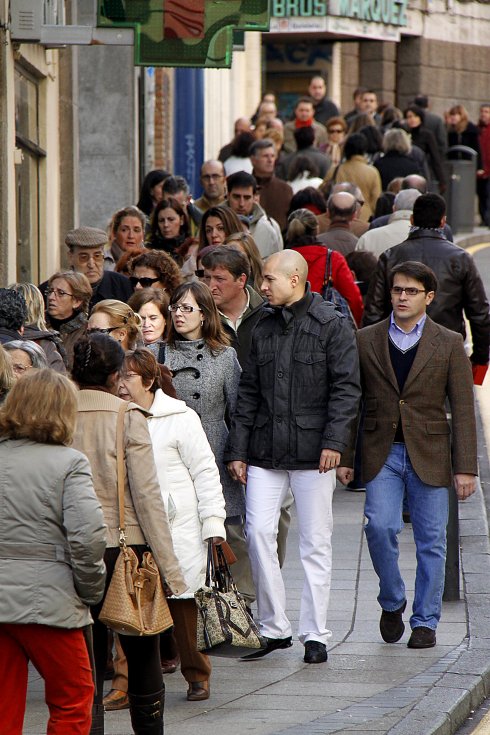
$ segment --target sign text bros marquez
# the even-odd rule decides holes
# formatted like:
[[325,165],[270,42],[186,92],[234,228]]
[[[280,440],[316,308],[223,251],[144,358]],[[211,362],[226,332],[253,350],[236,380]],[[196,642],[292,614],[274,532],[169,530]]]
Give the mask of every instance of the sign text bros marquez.
[[408,0],[328,0],[280,0],[272,0],[272,16],[277,18],[306,17],[323,17],[329,15],[400,26],[407,26],[407,18]]

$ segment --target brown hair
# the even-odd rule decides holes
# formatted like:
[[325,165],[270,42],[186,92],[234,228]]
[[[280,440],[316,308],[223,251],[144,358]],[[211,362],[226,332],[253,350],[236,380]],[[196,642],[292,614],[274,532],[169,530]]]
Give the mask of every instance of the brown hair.
[[[185,283],[178,287],[172,295],[170,302],[172,306],[178,303],[189,293],[193,295],[203,314],[204,318],[202,329],[202,338],[206,342],[212,353],[216,354],[221,351],[230,344],[230,340],[223,328],[219,314],[210,290],[204,283],[198,282]],[[172,320],[169,320],[168,344],[173,347],[179,334],[175,330]]]
[[73,271],[58,271],[48,279],[48,289],[56,279],[64,279],[69,285],[73,293],[72,294],[74,298],[83,301],[80,310],[87,314],[89,308],[89,304],[92,297],[92,288],[87,278],[84,274]]
[[448,115],[460,114],[461,118],[458,124],[454,125],[449,125],[450,129],[453,128],[457,133],[461,133],[465,131],[468,126],[469,118],[468,112],[463,105],[458,104],[454,106],[449,109]]
[[134,371],[140,376],[145,387],[149,386],[152,393],[155,393],[160,386],[160,373],[159,366],[155,357],[149,349],[145,348],[141,348],[131,351],[127,351],[124,360],[123,367]]
[[73,383],[65,376],[48,368],[30,372],[14,384],[0,410],[0,435],[10,438],[26,438],[35,442],[61,445],[70,443],[73,437],[77,413],[77,392]]
[[327,133],[331,127],[338,126],[342,128],[344,134],[347,130],[347,124],[344,118],[339,116],[328,118],[328,122],[326,123]]
[[115,272],[117,272],[127,276],[131,275],[132,260],[138,256],[147,252],[144,247],[134,247],[125,251],[121,257],[120,257],[115,266]]
[[155,271],[164,287],[170,294],[174,291],[176,287],[182,283],[182,277],[180,269],[177,264],[170,255],[163,251],[149,250],[142,253],[131,260],[130,269],[130,274],[133,275],[136,267],[142,267],[149,268]]
[[158,308],[164,318],[166,323],[162,337],[165,340],[170,320],[168,313],[168,308],[170,301],[168,294],[160,289],[150,288],[146,288],[135,291],[128,301],[128,305],[138,314],[140,310],[145,304],[152,303]]
[[129,206],[115,212],[112,218],[110,226],[110,231],[111,237],[114,237],[122,222],[125,217],[133,217],[139,219],[142,229],[144,235],[146,223],[146,216],[137,206]]
[[245,253],[250,265],[250,277],[253,282],[252,285],[255,290],[259,291],[263,280],[263,261],[254,239],[250,233],[244,231],[233,233],[227,237],[224,244],[236,245]]
[[230,207],[223,205],[224,206],[213,207],[209,208],[204,214],[202,218],[199,230],[199,251],[208,246],[205,231],[207,221],[210,217],[214,217],[220,220],[223,225],[226,237],[233,233],[242,230],[241,222],[236,214]]

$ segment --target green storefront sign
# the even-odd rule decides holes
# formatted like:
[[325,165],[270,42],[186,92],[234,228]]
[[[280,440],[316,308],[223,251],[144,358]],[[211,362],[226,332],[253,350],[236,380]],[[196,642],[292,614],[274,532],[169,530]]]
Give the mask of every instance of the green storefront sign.
[[407,26],[407,18],[408,0],[332,0],[328,2],[324,0],[272,0],[272,16],[278,18],[309,18],[331,16],[335,16],[379,23],[387,25]]

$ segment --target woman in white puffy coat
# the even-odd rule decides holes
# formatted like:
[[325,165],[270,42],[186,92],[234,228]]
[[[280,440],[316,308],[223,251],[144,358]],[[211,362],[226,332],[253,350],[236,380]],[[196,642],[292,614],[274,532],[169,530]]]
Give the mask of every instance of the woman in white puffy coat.
[[205,583],[208,538],[219,544],[225,539],[225,504],[215,459],[198,415],[183,402],[166,395],[158,386],[158,365],[152,353],[146,348],[127,353],[120,379],[119,397],[136,402],[150,413],[148,419],[158,477],[171,529],[173,547],[189,589],[183,594],[169,599],[181,661],[181,671],[188,684],[187,698],[191,701],[207,699],[209,695],[209,681],[211,669],[209,658],[196,650],[197,609],[193,593]]

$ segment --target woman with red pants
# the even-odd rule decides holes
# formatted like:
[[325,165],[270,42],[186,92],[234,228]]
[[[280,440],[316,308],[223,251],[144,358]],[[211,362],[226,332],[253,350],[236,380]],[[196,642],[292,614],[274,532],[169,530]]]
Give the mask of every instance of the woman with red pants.
[[105,579],[105,529],[102,511],[94,490],[88,460],[83,454],[69,447],[73,436],[77,412],[77,392],[70,380],[49,368],[30,373],[15,383],[0,411],[0,585],[3,592],[0,598],[0,728],[2,735],[22,735],[26,700],[29,659],[45,680],[45,696],[50,715],[47,731],[50,735],[88,735],[91,725],[91,715],[94,686],[84,631],[92,622],[88,606],[96,604],[103,594]]

